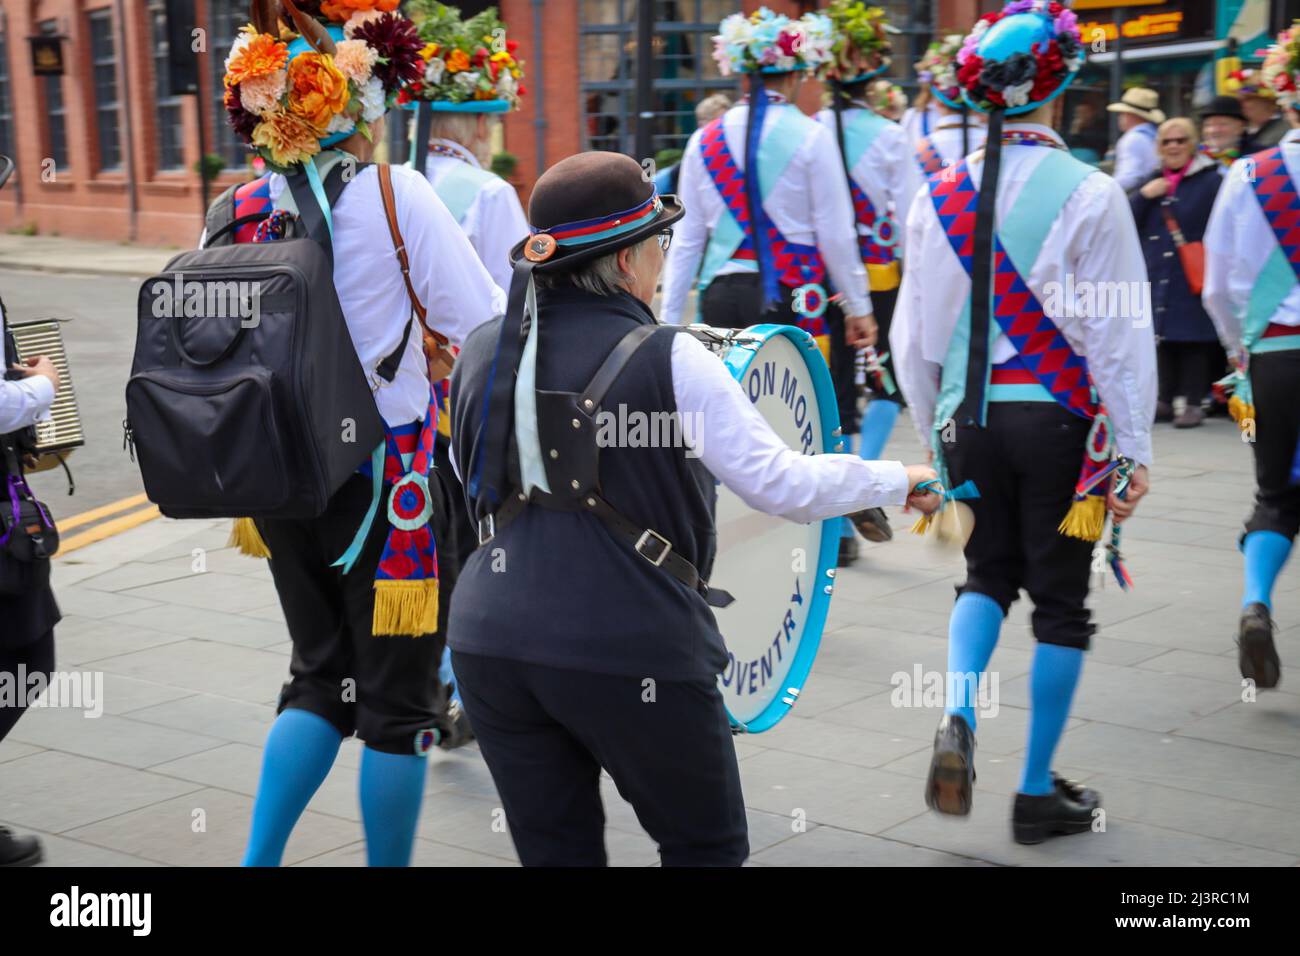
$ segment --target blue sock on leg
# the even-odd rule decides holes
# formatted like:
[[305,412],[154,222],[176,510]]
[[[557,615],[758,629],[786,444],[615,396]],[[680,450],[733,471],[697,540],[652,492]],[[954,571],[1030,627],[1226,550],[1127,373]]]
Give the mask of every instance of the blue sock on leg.
[[874,398],[868,404],[862,420],[859,453],[864,460],[878,460],[881,456],[901,411],[900,405],[896,402]]
[[[967,592],[958,597],[950,617],[948,655],[948,689],[946,713],[962,716],[973,732],[976,726],[975,709],[975,683],[987,667],[997,643],[1003,618],[1002,609],[994,599],[981,593]],[[963,676],[969,674],[977,675],[972,683]]]
[[451,661],[451,654],[449,646],[444,645],[444,649],[438,671],[438,679],[444,686],[449,685],[453,688],[451,699],[457,702],[461,701],[458,684],[456,680]]
[[1292,541],[1284,535],[1272,531],[1262,530],[1248,533],[1243,540],[1242,549],[1244,555],[1245,583],[1242,604],[1243,608],[1252,603],[1262,603],[1271,610],[1271,595],[1276,581],[1292,550]]
[[1031,708],[1027,751],[1020,788],[1020,793],[1042,796],[1052,793],[1051,765],[1053,755],[1065,727],[1074,693],[1080,677],[1084,654],[1081,649],[1038,643],[1031,670],[1030,685]]
[[314,794],[329,773],[342,740],[339,731],[323,717],[300,708],[287,708],[274,721],[266,742],[244,866],[278,866],[291,831]]
[[360,777],[360,799],[369,866],[405,867],[409,865],[422,801],[427,764],[426,757],[412,754],[391,754],[365,747],[362,758]]

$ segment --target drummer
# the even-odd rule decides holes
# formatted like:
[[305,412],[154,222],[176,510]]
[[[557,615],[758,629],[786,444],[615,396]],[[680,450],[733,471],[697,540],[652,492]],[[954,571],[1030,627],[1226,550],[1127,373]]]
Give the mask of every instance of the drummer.
[[[537,180],[528,209],[533,237],[516,247],[508,313],[466,341],[452,378],[453,454],[483,545],[465,562],[450,615],[449,636],[463,698],[503,805],[518,855],[525,865],[605,865],[600,777],[605,769],[659,848],[664,865],[740,865],[748,855],[747,823],[729,722],[716,678],[729,659],[709,602],[721,607],[726,598],[706,585],[714,557],[716,478],[757,510],[807,523],[873,505],[906,503],[928,513],[940,503],[936,493],[916,487],[935,476],[929,467],[864,461],[855,455],[800,455],[779,439],[717,357],[684,330],[658,326],[649,306],[683,206],[672,196],[659,197],[634,159],[597,150],[566,158]],[[673,442],[637,440],[635,429],[597,449],[593,419],[603,407],[634,420],[660,421],[674,414],[684,425]]]

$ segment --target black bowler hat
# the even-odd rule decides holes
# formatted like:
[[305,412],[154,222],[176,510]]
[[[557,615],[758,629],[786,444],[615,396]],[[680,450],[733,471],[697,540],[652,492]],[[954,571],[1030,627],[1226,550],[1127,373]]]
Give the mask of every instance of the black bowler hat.
[[540,272],[559,272],[636,243],[666,228],[685,214],[675,195],[659,196],[652,181],[637,162],[626,155],[605,151],[590,151],[568,157],[547,170],[535,184],[529,206],[529,219],[533,235],[517,244],[511,251],[512,263],[526,258]]
[[1233,96],[1221,95],[1216,97],[1200,110],[1199,116],[1202,121],[1213,116],[1224,116],[1234,118],[1246,122],[1246,118],[1242,110],[1239,99]]

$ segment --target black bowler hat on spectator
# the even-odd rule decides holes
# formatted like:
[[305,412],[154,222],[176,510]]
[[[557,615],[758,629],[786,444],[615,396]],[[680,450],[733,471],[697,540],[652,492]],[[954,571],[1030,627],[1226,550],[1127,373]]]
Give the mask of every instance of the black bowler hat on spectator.
[[1208,104],[1199,111],[1199,117],[1202,122],[1209,117],[1222,116],[1234,118],[1245,122],[1246,118],[1238,98],[1233,96],[1221,95],[1211,100]]

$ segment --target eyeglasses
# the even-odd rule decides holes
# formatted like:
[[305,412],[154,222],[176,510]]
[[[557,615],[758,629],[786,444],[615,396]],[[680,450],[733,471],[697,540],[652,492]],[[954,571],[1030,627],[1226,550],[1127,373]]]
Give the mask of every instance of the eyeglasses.
[[656,237],[662,252],[666,253],[670,247],[673,234],[672,228],[668,228],[659,232]]
[[1159,144],[1160,146],[1169,145],[1180,145],[1189,143],[1190,139],[1186,137],[1179,138],[1169,138],[1161,140]]

